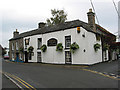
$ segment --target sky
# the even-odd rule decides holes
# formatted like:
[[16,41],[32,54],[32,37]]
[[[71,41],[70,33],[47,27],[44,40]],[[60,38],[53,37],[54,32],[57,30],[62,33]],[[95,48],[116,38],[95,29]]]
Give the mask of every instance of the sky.
[[[78,19],[84,21],[84,22],[88,22],[87,13],[92,6],[91,5],[90,0],[1,0],[0,7],[0,44],[4,47],[9,47],[9,39],[13,37],[13,33],[17,28],[19,32],[20,33],[32,30],[38,28],[38,23],[41,22],[46,22],[46,19],[51,17],[51,9],[63,9],[67,14],[67,21],[70,21]],[[92,0],[95,8],[96,14],[98,18],[99,24],[110,32],[114,34],[115,33],[118,31],[118,16],[116,11],[112,2],[112,0]],[[120,0],[114,0],[116,5],[117,7],[118,5],[118,1],[120,1]]]

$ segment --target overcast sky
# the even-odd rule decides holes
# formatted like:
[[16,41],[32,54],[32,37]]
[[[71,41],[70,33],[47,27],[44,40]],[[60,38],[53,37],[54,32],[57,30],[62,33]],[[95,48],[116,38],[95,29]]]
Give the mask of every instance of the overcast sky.
[[[87,20],[87,13],[91,7],[90,0],[2,0],[0,4],[0,37],[2,37],[0,40],[0,45],[1,43],[3,47],[8,47],[9,45],[9,39],[13,37],[13,32],[16,28],[21,33],[27,31],[35,29],[38,27],[38,23],[41,22],[46,22],[46,19],[51,17],[51,9],[64,9],[68,16],[67,17],[67,21],[75,20],[77,19],[81,20],[85,22],[89,22]],[[109,31],[113,33],[117,32],[118,30],[118,19],[117,14],[113,5],[112,0],[92,0],[94,5],[99,22],[100,25],[105,28]],[[118,6],[118,1],[120,0],[114,0],[117,6]]]

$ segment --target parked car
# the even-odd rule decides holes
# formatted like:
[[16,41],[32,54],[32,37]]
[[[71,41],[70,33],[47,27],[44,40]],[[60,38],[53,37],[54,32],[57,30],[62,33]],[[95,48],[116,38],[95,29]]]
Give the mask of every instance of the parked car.
[[120,59],[120,54],[118,54],[118,59]]
[[9,55],[5,54],[4,57],[4,59],[9,59]]

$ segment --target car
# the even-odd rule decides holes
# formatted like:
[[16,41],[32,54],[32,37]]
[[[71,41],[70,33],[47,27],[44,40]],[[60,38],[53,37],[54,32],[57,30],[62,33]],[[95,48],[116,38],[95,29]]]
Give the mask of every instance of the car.
[[118,56],[118,59],[120,59],[120,53]]
[[9,59],[9,55],[5,54],[4,57],[4,59]]

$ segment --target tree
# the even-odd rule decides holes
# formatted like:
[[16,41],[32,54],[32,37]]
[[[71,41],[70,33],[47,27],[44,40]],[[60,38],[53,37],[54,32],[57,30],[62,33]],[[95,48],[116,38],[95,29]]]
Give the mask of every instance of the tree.
[[55,10],[51,10],[52,17],[51,18],[46,20],[47,21],[47,25],[50,26],[50,25],[54,25],[58,24],[63,23],[67,20],[67,14],[63,11],[65,10],[59,10],[53,9]]
[[2,51],[2,55],[4,56],[7,52],[5,47]]

